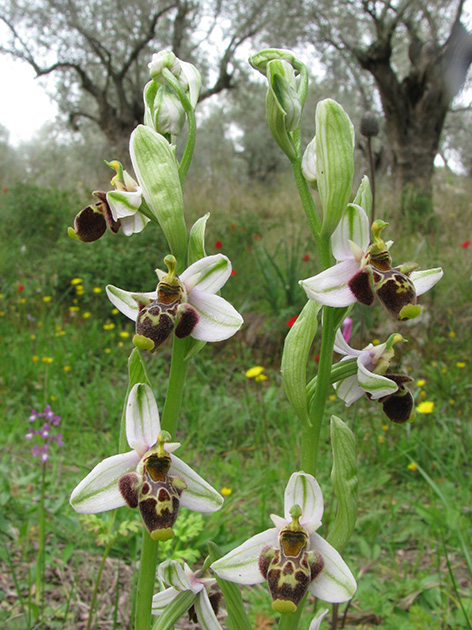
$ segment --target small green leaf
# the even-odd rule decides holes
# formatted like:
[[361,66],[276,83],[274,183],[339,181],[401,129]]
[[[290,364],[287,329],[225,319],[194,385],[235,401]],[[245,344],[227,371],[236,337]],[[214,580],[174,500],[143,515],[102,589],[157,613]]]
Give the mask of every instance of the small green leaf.
[[358,501],[358,474],[356,458],[355,439],[354,435],[347,425],[337,417],[332,415],[330,427],[333,456],[333,465],[331,476],[335,494],[338,501],[337,511],[334,523],[327,537],[328,542],[341,552],[351,537],[357,517]]

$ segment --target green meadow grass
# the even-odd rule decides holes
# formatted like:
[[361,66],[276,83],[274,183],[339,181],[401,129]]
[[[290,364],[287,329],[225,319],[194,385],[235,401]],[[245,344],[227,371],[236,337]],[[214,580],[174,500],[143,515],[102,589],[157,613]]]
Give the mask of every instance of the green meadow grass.
[[[71,490],[98,461],[116,452],[120,419],[127,384],[126,363],[131,347],[132,323],[112,308],[103,290],[107,281],[127,289],[150,290],[156,284],[154,270],[167,252],[156,229],[128,239],[120,235],[87,245],[68,240],[64,231],[83,201],[63,192],[17,185],[0,198],[3,273],[0,294],[0,407],[2,420],[0,478],[0,625],[9,630],[32,628],[85,628],[96,573],[103,553],[109,515],[79,518],[67,503]],[[422,226],[392,212],[387,196],[376,214],[391,223],[385,238],[395,239],[394,264],[414,259],[423,267],[443,265],[446,276],[434,290],[421,299],[426,311],[421,321],[405,325],[389,321],[383,311],[354,307],[354,347],[399,330],[408,341],[399,353],[399,368],[410,375],[417,406],[431,410],[404,427],[389,423],[377,403],[364,400],[348,410],[332,391],[326,415],[337,414],[355,431],[358,451],[360,507],[356,530],[344,554],[360,585],[352,603],[338,607],[338,627],[365,628],[404,630],[470,628],[472,624],[470,543],[471,537],[471,342],[472,246],[461,247],[470,237],[470,183],[443,179],[436,195],[436,214]],[[259,188],[242,195],[228,184],[224,191],[191,187],[186,197],[191,220],[210,210],[207,253],[223,252],[231,258],[235,272],[223,293],[244,314],[247,324],[235,338],[221,344],[207,345],[192,363],[186,384],[178,435],[182,456],[219,490],[225,489],[227,499],[220,513],[198,517],[182,509],[182,526],[175,539],[162,547],[162,558],[204,559],[210,539],[225,551],[272,524],[268,515],[283,511],[283,492],[288,477],[299,466],[297,424],[281,389],[280,358],[288,319],[299,312],[305,297],[294,281],[317,273],[317,261],[291,186],[282,180],[270,190]],[[115,527],[120,529],[104,569],[92,628],[129,628],[140,536],[133,523],[140,521],[135,512],[124,508],[117,511]],[[24,437],[32,408],[41,411],[48,403],[60,417],[65,445],[54,452],[47,467],[46,509],[47,517],[45,589],[42,616],[34,598],[41,468]],[[337,507],[331,488],[328,421],[323,428],[319,475],[325,499],[322,535],[328,531]],[[264,586],[244,589],[253,628],[268,628],[276,621]],[[146,360],[160,410],[164,403],[171,348],[167,345]],[[256,365],[264,366],[265,380],[248,379],[244,372]],[[302,628],[309,628],[311,601],[303,614]],[[312,372],[316,372],[317,339],[311,353]]]

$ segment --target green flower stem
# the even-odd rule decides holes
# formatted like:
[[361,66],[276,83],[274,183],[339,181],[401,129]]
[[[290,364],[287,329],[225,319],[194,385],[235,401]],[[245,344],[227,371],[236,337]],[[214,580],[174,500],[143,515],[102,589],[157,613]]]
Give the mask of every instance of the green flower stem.
[[[151,611],[155,580],[158,550],[158,542],[151,539],[147,531],[143,529],[143,537],[137,590],[135,630],[149,630],[151,623]],[[175,436],[180,412],[184,385],[189,362],[184,359],[187,347],[186,340],[179,339],[174,336],[173,348],[169,380],[166,398],[161,419],[161,429],[167,431],[173,436]]]
[[174,336],[172,357],[168,388],[161,420],[161,429],[169,432],[171,436],[175,437],[182,400],[184,386],[186,378],[189,362],[185,360],[187,346],[186,339],[179,339]]
[[45,522],[44,505],[45,489],[46,467],[46,462],[42,462],[41,469],[41,494],[39,508],[39,531],[38,550],[36,562],[36,595],[35,593],[36,604],[41,611],[41,618],[44,599],[43,594],[44,563],[45,561]]
[[301,158],[299,157],[290,160],[296,184],[305,212],[319,252],[322,250],[322,243],[319,235],[321,228],[321,221],[317,212],[312,195],[306,180],[302,172],[301,163]]
[[[87,623],[86,630],[90,630],[95,610],[96,601],[100,582],[102,573],[105,565],[105,562],[110,552],[113,545],[115,539],[113,537],[104,550],[97,574],[95,579],[93,591],[91,600],[90,605],[88,618]],[[112,515],[111,519],[114,524],[116,512],[116,510]]]
[[135,630],[148,630],[151,626],[151,617],[152,599],[154,592],[156,571],[158,552],[158,541],[154,541],[143,526],[143,533],[141,555],[137,589],[135,624]]
[[[337,382],[357,374],[358,370],[357,360],[355,358],[340,362],[331,368],[330,383],[332,385]],[[307,397],[309,404],[315,393],[318,379],[316,375],[308,384],[306,388]]]
[[164,68],[162,73],[166,80],[172,87],[175,91],[187,115],[188,127],[188,134],[187,141],[181,161],[180,160],[179,173],[180,183],[183,188],[193,155],[196,138],[196,122],[194,110],[189,100],[180,85],[178,81],[170,71],[169,69]]
[[[327,395],[330,384],[333,352],[336,330],[335,326],[336,308],[323,306],[323,321],[320,356],[316,387],[312,403],[309,409],[309,418],[310,422],[302,427],[301,469],[315,476],[316,472],[319,444],[319,438],[326,402]],[[319,253],[322,270],[327,269],[331,264],[330,237],[318,237],[319,245]]]

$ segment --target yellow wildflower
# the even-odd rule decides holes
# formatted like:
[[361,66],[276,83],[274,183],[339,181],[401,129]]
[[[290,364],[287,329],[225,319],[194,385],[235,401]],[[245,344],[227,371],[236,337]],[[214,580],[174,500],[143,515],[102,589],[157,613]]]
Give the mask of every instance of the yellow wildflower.
[[39,361],[39,356],[35,355],[33,355],[32,358],[33,362],[35,362],[35,363]]
[[383,444],[385,441],[385,439],[383,435],[379,435],[378,438],[378,442],[379,444]]
[[268,378],[266,374],[262,373],[263,374],[260,374],[255,377],[255,381],[260,382],[267,380]]
[[42,298],[45,303],[49,302],[51,300],[51,296],[43,296],[43,298]]
[[83,280],[81,278],[77,277],[71,280],[71,284],[74,285],[78,285],[83,283]]
[[407,467],[410,471],[415,472],[418,470],[416,463],[412,462]]
[[115,324],[111,322],[104,324],[103,327],[104,330],[112,330],[115,326]]
[[123,338],[128,338],[130,335],[131,334],[127,331],[120,331],[119,336]]
[[424,379],[420,379],[416,381],[416,385],[419,387],[423,387],[426,383],[426,380]]
[[57,396],[53,395],[50,395],[50,400],[53,402],[57,401]]
[[119,313],[119,310],[115,308],[114,309],[113,308],[111,312],[114,316],[115,315]]
[[82,314],[82,317],[86,319],[90,317],[91,315],[91,313],[87,311]]
[[466,367],[466,363],[464,362],[458,362],[457,361],[456,366],[461,369]]
[[256,366],[249,369],[245,372],[245,376],[248,378],[254,378],[260,375],[261,375],[265,368],[261,366]]
[[70,372],[71,368],[69,365],[65,365],[63,368],[66,373]]
[[44,356],[40,358],[43,363],[47,363],[49,364],[53,362],[53,358],[51,357]]
[[380,340],[376,338],[372,340],[372,344],[375,346],[380,344]]
[[386,424],[381,426],[383,427],[382,428],[385,432],[389,430],[390,426]]
[[69,309],[70,312],[78,312],[80,309],[80,307],[76,306],[70,306]]
[[221,490],[220,492],[222,496],[227,497],[231,495],[232,493],[232,489],[228,487],[224,486]]
[[109,353],[111,352],[110,348],[106,348],[105,347],[104,352],[108,354]]
[[451,330],[448,334],[450,338],[454,338],[456,335],[456,333],[455,332]]
[[434,406],[434,402],[432,401],[423,401],[416,407],[416,411],[419,413],[428,414],[433,412]]
[[102,291],[103,290],[99,287],[93,287],[93,292],[97,294],[101,293]]
[[329,396],[329,400],[331,401],[335,401],[337,398],[336,394],[332,394],[330,395]]

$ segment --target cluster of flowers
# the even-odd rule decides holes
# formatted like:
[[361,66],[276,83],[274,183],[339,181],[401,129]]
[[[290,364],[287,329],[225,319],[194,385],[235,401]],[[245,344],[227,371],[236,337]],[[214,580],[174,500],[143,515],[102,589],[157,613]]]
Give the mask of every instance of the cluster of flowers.
[[63,438],[61,433],[55,433],[53,428],[59,426],[62,418],[54,413],[48,404],[42,413],[33,409],[29,418],[30,423],[35,423],[39,418],[44,420],[42,427],[36,430],[31,426],[24,438],[31,441],[37,438],[38,444],[34,444],[31,450],[33,457],[39,457],[43,463],[48,461],[50,447],[54,444],[58,447],[64,446]]

